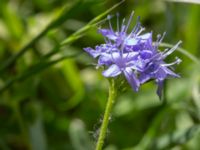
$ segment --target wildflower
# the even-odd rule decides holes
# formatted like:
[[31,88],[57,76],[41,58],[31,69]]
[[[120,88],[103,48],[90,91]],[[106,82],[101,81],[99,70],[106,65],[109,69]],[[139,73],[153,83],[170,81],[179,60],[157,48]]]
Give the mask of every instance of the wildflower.
[[138,91],[141,84],[143,84],[148,81],[154,79],[158,86],[157,93],[160,98],[161,98],[162,91],[163,85],[164,80],[170,77],[179,77],[179,75],[175,74],[169,67],[175,64],[179,64],[181,60],[177,58],[175,62],[168,64],[164,62],[164,59],[174,51],[175,51],[181,42],[178,42],[173,48],[165,50],[163,53],[158,50],[159,43],[163,40],[165,34],[162,36],[159,35],[157,41],[153,44],[152,36],[152,32],[141,34],[144,30],[140,23],[139,17],[136,24],[130,33],[127,33],[129,27],[133,16],[133,11],[126,26],[124,18],[120,28],[119,23],[119,16],[117,13],[117,29],[115,32],[111,24],[111,16],[108,16],[109,25],[109,29],[99,29],[99,33],[103,35],[105,39],[105,43],[97,46],[96,45],[95,49],[88,47],[83,49],[88,53],[94,58],[98,58],[98,62],[97,66],[104,66],[105,70],[102,72],[103,76],[108,77],[116,77],[122,74],[126,79],[131,86],[134,91]]

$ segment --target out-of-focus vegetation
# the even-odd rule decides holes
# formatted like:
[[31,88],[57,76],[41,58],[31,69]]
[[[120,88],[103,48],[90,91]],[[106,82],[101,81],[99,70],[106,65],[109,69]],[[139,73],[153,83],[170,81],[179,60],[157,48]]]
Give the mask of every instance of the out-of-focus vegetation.
[[[128,17],[133,9],[136,17],[132,23],[133,27],[137,15],[141,16],[141,21],[148,31],[153,31],[155,40],[158,33],[168,32],[163,42],[175,44],[179,40],[183,41],[182,48],[174,53],[184,61],[175,69],[181,74],[182,78],[169,80],[165,83],[164,102],[160,102],[156,94],[156,86],[151,82],[142,86],[139,92],[135,93],[130,89],[119,96],[114,107],[105,144],[105,150],[120,150],[173,149],[196,150],[200,149],[200,51],[200,5],[193,3],[177,3],[149,0],[127,0],[114,9],[110,10],[118,1],[86,0],[75,1],[63,0],[0,0],[0,150],[93,150],[96,142],[108,93],[108,84],[106,79],[102,77],[100,70],[96,70],[94,65],[95,61],[83,51],[82,47],[94,46],[103,42],[103,38],[97,33],[97,23],[105,18],[106,13],[114,14],[119,11],[122,17]],[[165,46],[170,46],[163,43],[161,49]],[[173,61],[173,56],[168,61]]]

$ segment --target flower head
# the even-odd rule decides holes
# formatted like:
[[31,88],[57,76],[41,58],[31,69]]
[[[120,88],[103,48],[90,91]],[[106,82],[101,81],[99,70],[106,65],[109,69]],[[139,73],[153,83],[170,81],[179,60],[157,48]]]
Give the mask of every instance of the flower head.
[[143,34],[144,29],[140,24],[139,17],[136,24],[129,34],[128,29],[130,25],[133,16],[133,12],[132,12],[126,26],[124,18],[122,22],[120,27],[119,22],[119,16],[117,13],[117,27],[116,32],[113,28],[111,22],[111,16],[108,16],[109,28],[105,29],[103,28],[99,29],[99,33],[103,35],[106,43],[96,46],[95,49],[88,47],[83,49],[88,53],[94,58],[98,58],[98,62],[97,66],[104,66],[105,70],[102,72],[103,76],[108,77],[116,77],[122,74],[130,85],[134,91],[138,91],[141,84],[143,84],[148,81],[154,79],[158,86],[157,93],[160,98],[161,96],[163,85],[164,80],[170,77],[180,77],[172,71],[170,67],[181,62],[178,58],[173,62],[168,64],[164,61],[166,57],[176,50],[181,42],[179,42],[172,48],[168,50],[168,49],[162,52],[158,51],[158,46],[163,39],[165,34],[162,36],[159,35],[157,41],[153,43],[152,36],[152,32],[148,32]]

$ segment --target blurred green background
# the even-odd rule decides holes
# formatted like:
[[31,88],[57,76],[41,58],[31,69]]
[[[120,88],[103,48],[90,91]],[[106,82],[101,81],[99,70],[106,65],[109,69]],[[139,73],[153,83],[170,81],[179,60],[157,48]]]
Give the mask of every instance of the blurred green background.
[[[108,82],[101,74],[101,70],[95,70],[95,61],[83,51],[83,47],[92,47],[103,42],[103,37],[97,33],[97,27],[96,23],[105,18],[105,12],[119,2],[115,0],[82,0],[78,1],[60,0],[0,0],[0,150],[93,150],[101,123],[108,94]],[[147,31],[153,31],[155,41],[157,34],[167,32],[164,42],[174,44],[181,40],[183,49],[178,50],[166,61],[171,62],[176,55],[184,61],[175,69],[183,78],[168,80],[165,84],[164,99],[162,103],[157,97],[155,84],[151,82],[142,86],[139,92],[135,93],[130,89],[119,96],[116,101],[111,118],[104,148],[106,150],[144,150],[148,149],[155,150],[165,149],[182,150],[200,150],[200,48],[200,5],[193,3],[176,3],[157,0],[127,0],[111,11],[109,10],[109,14],[121,13],[121,18],[130,16],[131,11],[135,10],[135,15],[131,25],[134,26],[137,16],[141,16],[141,21]],[[95,16],[97,18],[88,24]]]

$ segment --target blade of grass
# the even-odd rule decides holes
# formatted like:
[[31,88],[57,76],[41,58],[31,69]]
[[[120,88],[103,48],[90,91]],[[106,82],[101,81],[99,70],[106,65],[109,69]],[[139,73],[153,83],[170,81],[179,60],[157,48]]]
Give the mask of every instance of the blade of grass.
[[18,76],[15,77],[7,81],[4,86],[0,88],[0,93],[1,93],[7,89],[14,83],[18,81],[22,81],[29,77],[30,77],[44,70],[45,69],[46,69],[51,66],[65,59],[75,57],[81,53],[75,53],[77,54],[68,55],[64,56],[52,61],[47,61],[41,62],[33,66],[23,73]]
[[[66,21],[66,19],[70,18],[72,15],[73,14],[79,10],[80,4],[82,2],[78,1],[77,3],[73,5],[70,9],[66,9],[66,7],[63,12],[54,20],[40,33],[34,38],[26,45],[15,54],[8,59],[0,68],[0,73],[1,73],[7,68],[11,65],[21,56],[30,48],[42,37],[50,30],[58,26]],[[60,46],[66,45],[67,44],[75,40],[76,40],[81,37],[84,32],[91,28],[91,25],[95,26],[94,25],[94,24],[111,11],[117,7],[122,3],[125,1],[123,0],[122,1],[116,4],[112,7],[99,15],[96,17],[91,21],[84,27],[79,30],[73,34],[68,38],[66,38],[63,42],[62,41]]]
[[[56,45],[51,52],[44,56],[43,58],[48,58],[59,51],[58,49],[63,46],[67,44],[69,44],[74,41],[78,39],[83,36],[83,34],[87,31],[92,27],[96,26],[97,22],[98,21],[115,8],[119,6],[120,4],[124,2],[124,0],[116,4],[112,7],[106,11],[102,13],[90,21],[87,25],[80,29],[64,40],[63,41],[60,45]],[[7,89],[9,87],[16,81],[22,80],[23,78],[27,78],[27,77],[39,72],[46,68],[51,66],[53,64],[66,58],[64,57],[63,57],[59,59],[54,61],[49,62],[46,64],[37,64],[36,67],[32,68],[30,71],[26,72],[21,75],[11,79],[6,82],[5,86],[4,86],[0,89],[0,93]],[[10,65],[19,57],[26,51],[27,51],[27,49],[23,49],[24,52],[19,55],[15,55],[16,57],[12,60],[11,61],[13,62],[9,62],[5,67],[5,64],[3,70],[0,69],[0,72],[7,68]],[[33,45],[28,45],[28,49],[31,46]],[[39,39],[35,39],[34,43]]]
[[198,0],[166,0],[164,1],[173,2],[186,3],[200,4],[200,1]]
[[116,4],[112,7],[99,15],[93,19],[86,25],[75,32],[61,42],[60,45],[58,45],[52,49],[53,50],[44,56],[42,57],[44,58],[48,58],[55,54],[59,52],[58,50],[60,46],[61,47],[62,47],[66,45],[70,44],[80,38],[90,29],[96,26],[102,18],[110,12],[117,7],[126,0],[122,0],[122,1]]
[[63,11],[51,22],[47,26],[47,27],[43,29],[40,33],[29,42],[15,54],[11,56],[8,60],[4,62],[2,66],[0,68],[0,73],[1,73],[7,68],[10,66],[20,57],[27,51],[40,39],[49,31],[55,28],[65,22],[68,18],[72,17],[72,16],[76,10],[79,10],[80,5],[80,1],[78,1],[69,8],[68,5],[66,5],[63,7]]
[[74,39],[80,38],[78,37],[82,35],[82,34],[93,26],[95,26],[100,19],[101,19],[110,12],[117,7],[126,0],[122,0],[122,1],[116,4],[112,7],[107,10],[96,17],[90,21],[87,25],[80,29],[76,32],[71,35],[71,36],[67,38],[62,42],[61,41],[61,46],[68,44],[70,42],[74,41]]

